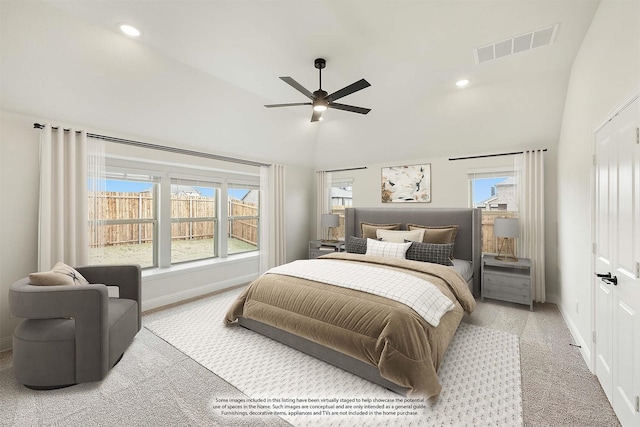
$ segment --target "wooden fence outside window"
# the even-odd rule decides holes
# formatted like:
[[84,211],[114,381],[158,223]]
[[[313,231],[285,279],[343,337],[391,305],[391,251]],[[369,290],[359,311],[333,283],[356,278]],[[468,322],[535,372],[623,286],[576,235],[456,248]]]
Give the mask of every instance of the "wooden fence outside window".
[[[153,241],[154,225],[144,221],[155,220],[153,198],[150,193],[100,192],[94,197],[89,194],[89,220],[124,221],[128,223],[110,224],[91,223],[89,229],[90,247],[144,243]],[[181,218],[180,222],[172,222],[172,240],[210,239],[214,237],[215,229],[214,221],[209,219],[217,217],[215,198],[193,195],[171,195],[171,218]],[[229,222],[229,236],[257,246],[258,238],[258,206],[231,199],[228,204],[230,217],[241,217]]]

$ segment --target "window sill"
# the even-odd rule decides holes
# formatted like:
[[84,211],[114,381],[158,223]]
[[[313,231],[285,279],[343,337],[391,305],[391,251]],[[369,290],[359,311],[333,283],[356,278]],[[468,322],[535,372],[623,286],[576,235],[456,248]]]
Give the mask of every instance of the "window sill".
[[252,251],[250,252],[242,253],[230,255],[226,258],[218,258],[202,260],[173,265],[167,268],[156,268],[146,269],[142,271],[142,279],[155,279],[206,270],[219,265],[229,265],[247,262],[252,260],[259,259],[259,251]]

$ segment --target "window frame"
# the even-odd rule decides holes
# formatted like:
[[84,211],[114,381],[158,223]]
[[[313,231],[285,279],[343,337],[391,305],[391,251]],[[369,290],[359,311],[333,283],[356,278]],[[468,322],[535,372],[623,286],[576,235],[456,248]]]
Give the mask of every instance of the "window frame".
[[[345,239],[345,223],[344,212],[347,207],[353,207],[353,193],[354,179],[345,177],[339,178],[336,177],[331,179],[331,186],[329,189],[329,207],[331,214],[339,214],[339,225],[332,230],[333,234],[331,238],[334,239]],[[351,187],[352,196],[350,205],[334,205],[331,191],[334,188],[342,188],[344,187]],[[334,209],[334,206],[342,206],[342,209]]]
[[[261,209],[260,204],[260,191],[261,191],[259,183],[258,184],[233,180],[228,183],[227,188],[227,201],[229,201],[229,190],[236,189],[258,190],[258,194],[257,215],[249,215],[233,216],[228,210],[227,215],[227,230],[229,230],[232,221],[241,220],[256,220],[257,227],[256,234],[256,247],[257,248],[245,251],[235,252],[231,255],[246,253],[257,252],[260,250],[260,226],[261,228],[260,213]],[[228,254],[229,246],[228,240],[227,238],[226,247],[227,254]]]
[[[219,256],[219,214],[220,210],[219,206],[220,202],[221,186],[219,182],[213,179],[209,180],[200,178],[187,177],[180,175],[169,174],[170,186],[177,185],[185,185],[210,188],[214,190],[214,216],[204,217],[174,217],[170,215],[170,222],[172,226],[184,222],[213,222],[213,255],[211,256],[182,261],[173,261],[173,250],[174,240],[173,231],[171,231],[170,244],[171,242],[171,250],[169,256],[170,265],[172,266],[186,263],[218,258]],[[173,201],[173,195],[171,194],[170,205]]]
[[[152,265],[143,268],[158,268],[158,239],[159,229],[158,212],[159,178],[156,173],[149,171],[141,171],[134,169],[130,169],[129,171],[125,171],[119,168],[113,168],[105,173],[104,180],[109,180],[147,183],[151,186],[152,206],[152,218],[107,219],[89,219],[88,229],[99,226],[120,225],[135,225],[152,224]],[[149,179],[142,179],[144,177]]]
[[[256,257],[259,253],[259,240],[258,249],[231,254],[227,254],[227,240],[226,231],[229,219],[225,201],[228,197],[228,183],[233,183],[232,187],[254,188],[260,191],[260,179],[259,170],[254,173],[242,171],[235,172],[231,170],[176,163],[133,158],[116,155],[107,155],[105,159],[106,167],[105,180],[110,174],[149,175],[158,179],[154,186],[155,220],[121,219],[106,220],[113,223],[150,222],[154,221],[153,262],[154,266],[144,267],[143,271],[146,275],[154,271],[158,274],[172,269],[199,268],[204,265],[239,260],[248,257]],[[214,257],[171,263],[171,227],[173,223],[171,215],[171,181],[176,178],[201,182],[203,187],[213,187],[216,192],[216,215],[214,219]],[[188,218],[189,221],[211,220],[211,216],[204,218]],[[260,208],[257,215],[249,218],[257,220],[260,228]],[[91,220],[89,226],[99,223]],[[98,224],[107,224],[102,221]]]
[[476,207],[474,201],[474,180],[478,179],[505,178],[514,178],[515,194],[515,210],[486,209],[480,208],[482,212],[482,233],[483,237],[481,250],[483,254],[496,254],[497,252],[490,249],[493,247],[498,248],[497,237],[490,238],[489,235],[493,237],[493,222],[489,223],[484,220],[487,215],[496,216],[500,216],[512,218],[519,218],[518,193],[518,186],[517,173],[514,167],[505,167],[507,166],[467,171],[468,187],[468,206],[472,208]]

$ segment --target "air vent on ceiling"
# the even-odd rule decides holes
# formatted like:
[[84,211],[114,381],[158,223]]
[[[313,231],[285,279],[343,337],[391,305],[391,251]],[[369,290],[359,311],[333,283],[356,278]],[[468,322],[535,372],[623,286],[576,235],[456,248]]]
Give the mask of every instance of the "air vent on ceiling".
[[476,64],[478,64],[532,49],[552,44],[554,41],[559,24],[547,27],[481,47],[474,49],[474,55]]

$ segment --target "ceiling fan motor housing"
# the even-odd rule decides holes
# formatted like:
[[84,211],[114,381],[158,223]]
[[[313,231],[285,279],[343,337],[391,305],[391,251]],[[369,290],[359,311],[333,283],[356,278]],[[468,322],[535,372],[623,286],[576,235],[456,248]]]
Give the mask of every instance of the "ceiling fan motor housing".
[[321,89],[314,91],[313,94],[316,98],[323,98],[327,97],[328,94],[329,93]]

